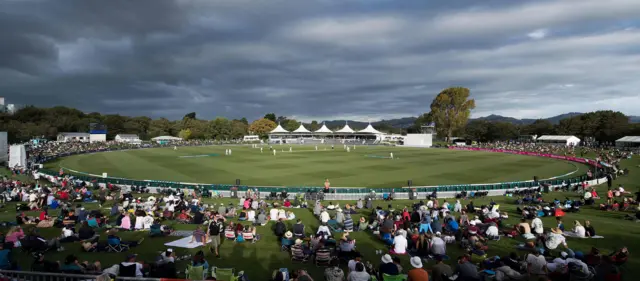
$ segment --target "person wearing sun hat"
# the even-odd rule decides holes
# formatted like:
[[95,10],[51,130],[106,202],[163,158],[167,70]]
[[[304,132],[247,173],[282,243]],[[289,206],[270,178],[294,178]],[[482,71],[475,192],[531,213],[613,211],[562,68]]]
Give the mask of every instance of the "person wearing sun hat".
[[545,247],[550,250],[556,249],[559,245],[563,244],[564,248],[568,248],[565,237],[563,236],[563,232],[561,229],[557,228],[552,228],[550,233],[547,236],[545,242]]
[[408,275],[408,279],[406,280],[415,281],[429,281],[429,276],[427,271],[423,269],[423,266],[421,258],[416,256],[417,257],[412,257],[410,260],[410,264],[412,265],[413,269],[409,270]]
[[399,275],[400,273],[398,267],[393,262],[392,257],[388,254],[386,254],[381,257],[381,263],[378,269],[379,276],[379,280],[383,280],[383,278],[384,274],[393,275]]

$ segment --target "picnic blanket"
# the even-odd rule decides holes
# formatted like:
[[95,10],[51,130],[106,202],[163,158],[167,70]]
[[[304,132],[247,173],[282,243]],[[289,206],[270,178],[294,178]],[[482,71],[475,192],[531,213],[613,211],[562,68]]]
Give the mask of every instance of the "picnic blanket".
[[170,236],[176,236],[185,237],[189,236],[190,237],[192,235],[193,231],[178,230],[171,233]]
[[[190,243],[192,239],[192,236],[188,236],[178,240],[171,242],[163,244],[168,247],[179,248],[184,248],[191,249],[203,246],[203,243],[199,242]],[[210,240],[207,242],[211,242]]]
[[588,238],[599,239],[604,238],[603,236],[593,235],[595,236],[589,237],[581,237],[577,236],[577,234],[573,232],[565,232],[562,234],[566,237],[579,238],[585,239]]

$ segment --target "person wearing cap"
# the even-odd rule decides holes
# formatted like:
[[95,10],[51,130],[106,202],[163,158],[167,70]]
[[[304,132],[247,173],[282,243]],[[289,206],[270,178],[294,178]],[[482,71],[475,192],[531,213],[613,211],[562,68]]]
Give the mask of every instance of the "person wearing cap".
[[453,275],[453,271],[451,267],[443,262],[443,256],[435,256],[435,259],[436,263],[432,268],[432,276],[433,280],[431,281],[448,281],[451,276]]
[[130,254],[126,256],[125,262],[121,262],[119,265],[119,277],[135,277],[140,278],[144,277],[143,274],[143,265],[137,262],[136,261],[137,254]]
[[320,220],[322,223],[326,223],[330,220],[330,216],[326,209],[322,209],[321,213],[320,211],[320,217],[319,215]]
[[172,262],[175,262],[175,254],[173,250],[174,249],[169,248],[160,255],[161,259],[158,263],[160,264],[164,264]]
[[464,281],[479,281],[480,277],[477,268],[474,264],[470,262],[470,256],[466,254],[458,258],[458,264],[457,262],[455,273],[459,277],[455,280]]
[[44,253],[39,252],[34,254],[35,259],[31,266],[30,270],[34,272],[59,272],[59,269],[60,265],[58,262],[54,262],[46,260],[45,257]]
[[429,275],[427,271],[423,269],[423,266],[421,258],[416,256],[410,259],[410,263],[413,268],[412,269],[408,271],[407,280],[408,281],[429,281]]
[[568,248],[565,237],[562,235],[563,231],[558,228],[552,228],[550,233],[548,233],[546,239],[544,239],[545,244],[544,242],[545,247],[549,250],[553,250],[557,248],[559,245],[563,245],[564,248]]
[[406,238],[406,231],[402,229],[398,230],[397,234],[393,239],[393,249],[389,252],[392,254],[397,254],[402,255],[406,254],[406,253],[408,246],[408,242]]
[[431,250],[431,253],[435,256],[445,256],[446,254],[446,242],[441,238],[441,234],[440,232],[436,232],[434,237],[431,240],[430,246]]
[[400,273],[398,268],[396,264],[394,264],[392,258],[389,254],[386,254],[381,257],[381,263],[378,269],[378,271],[379,277],[378,275],[379,280],[384,280],[384,274],[391,275],[399,275]]

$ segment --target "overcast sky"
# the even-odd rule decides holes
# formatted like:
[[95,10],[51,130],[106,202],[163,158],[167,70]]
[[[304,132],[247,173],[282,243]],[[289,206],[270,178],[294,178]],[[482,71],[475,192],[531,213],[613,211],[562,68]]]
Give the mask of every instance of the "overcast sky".
[[558,1],[468,0],[446,1],[402,0],[226,0],[178,1],[150,0],[123,1],[63,0],[56,1],[0,0],[0,94],[10,103],[44,106],[67,105],[87,111],[180,119],[185,113],[196,111],[200,118],[226,117],[255,119],[269,112],[305,120],[353,119],[367,121],[419,115],[427,111],[434,96],[442,89],[451,86],[467,86],[476,100],[475,117],[497,114],[521,118],[547,117],[568,112],[611,109],[640,116],[640,0],[570,0]]

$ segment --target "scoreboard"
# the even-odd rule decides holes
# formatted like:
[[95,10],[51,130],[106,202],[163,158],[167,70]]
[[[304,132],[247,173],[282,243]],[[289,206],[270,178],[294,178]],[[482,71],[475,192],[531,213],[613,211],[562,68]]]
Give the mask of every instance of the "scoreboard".
[[89,133],[92,134],[107,134],[107,126],[101,123],[90,123]]

